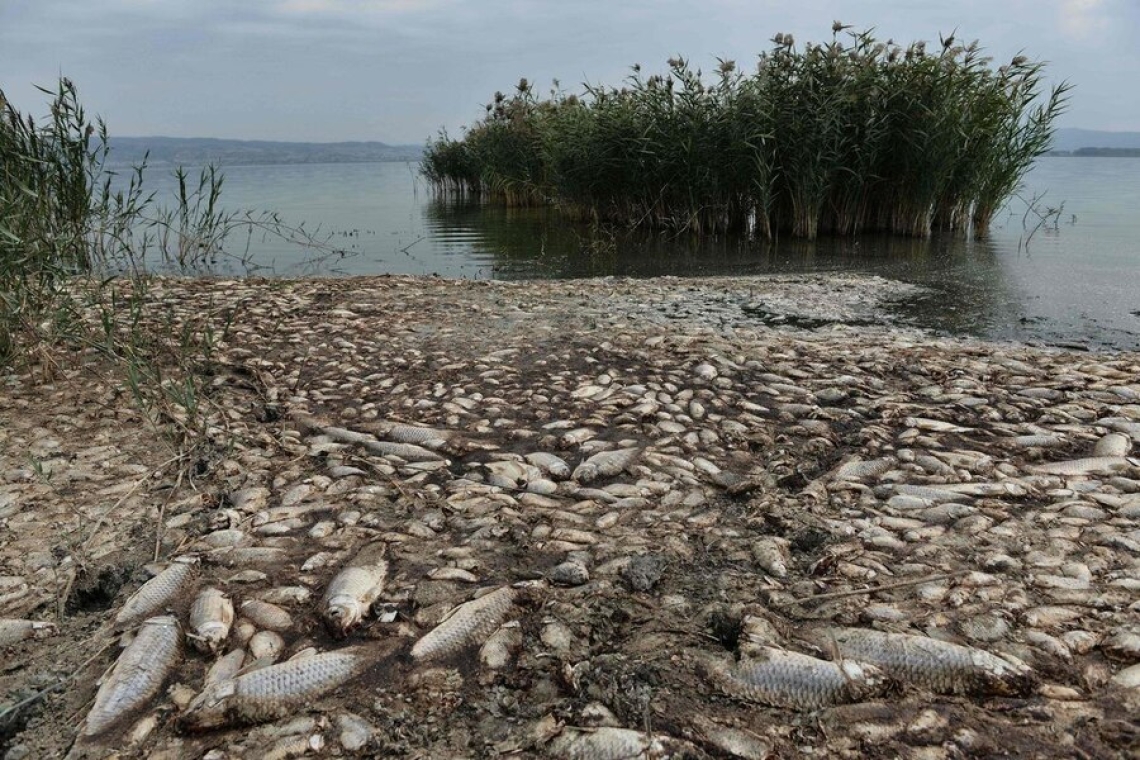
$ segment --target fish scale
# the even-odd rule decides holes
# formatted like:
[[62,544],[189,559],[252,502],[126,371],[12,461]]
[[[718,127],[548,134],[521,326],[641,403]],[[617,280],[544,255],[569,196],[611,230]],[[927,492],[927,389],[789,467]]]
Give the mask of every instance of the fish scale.
[[940,693],[1023,694],[1030,690],[1036,679],[1026,666],[1003,659],[986,651],[919,635],[891,633],[855,628],[825,628],[812,636],[822,645],[833,644],[842,656],[853,658],[876,665],[889,675],[905,683],[921,686]]
[[510,587],[504,587],[476,599],[457,606],[445,617],[443,621],[414,645],[411,652],[413,659],[423,661],[447,656],[469,645],[483,643],[504,621],[515,600],[515,592]]
[[314,655],[261,668],[237,677],[213,683],[191,702],[181,720],[188,729],[204,729],[233,724],[263,722],[287,715],[360,673],[369,661],[362,648],[355,647]]
[[97,692],[94,703],[87,717],[83,735],[90,736],[101,734],[127,715],[149,702],[159,691],[178,660],[181,634],[177,620],[170,615],[147,619],[127,647],[123,650],[110,675]]
[[588,483],[600,477],[609,477],[616,476],[632,464],[640,453],[638,448],[627,448],[609,451],[603,451],[588,458],[575,469],[572,475],[573,479],[582,483]]
[[171,565],[145,583],[129,598],[115,618],[116,627],[122,628],[149,616],[165,607],[185,589],[193,578],[196,569],[191,561],[175,560]]
[[711,682],[729,696],[777,707],[797,709],[811,709],[861,700],[880,692],[888,682],[882,671],[871,665],[850,659],[838,664],[795,652],[762,646],[753,650],[753,656],[736,663],[713,660],[702,663],[704,673]]

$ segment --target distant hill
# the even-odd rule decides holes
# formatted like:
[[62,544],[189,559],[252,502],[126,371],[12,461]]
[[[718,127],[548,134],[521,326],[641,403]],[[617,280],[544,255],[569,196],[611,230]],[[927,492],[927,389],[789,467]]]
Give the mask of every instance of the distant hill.
[[149,164],[154,165],[164,164],[194,166],[212,163],[225,166],[264,164],[348,163],[392,161],[419,161],[423,147],[416,145],[391,145],[380,142],[345,142],[321,143],[218,139],[212,138],[132,137],[111,136],[109,140],[111,149],[109,160],[116,164],[138,164],[149,151]]
[[[1120,132],[1102,131],[1071,128],[1061,128],[1056,130],[1053,148],[1054,152],[1075,153],[1083,149],[1094,148],[1131,151],[1140,149],[1140,132]],[[1107,155],[1103,153],[1088,152],[1082,152],[1077,155]],[[1111,155],[1125,155],[1115,153]]]

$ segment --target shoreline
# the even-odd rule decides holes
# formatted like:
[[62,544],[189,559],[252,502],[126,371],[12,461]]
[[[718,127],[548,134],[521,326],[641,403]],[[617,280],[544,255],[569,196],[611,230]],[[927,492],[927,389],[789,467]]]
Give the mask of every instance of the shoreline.
[[[389,652],[364,679],[312,699],[316,723],[182,735],[170,720],[199,689],[210,659],[188,650],[160,693],[80,750],[101,758],[119,741],[151,757],[200,757],[208,747],[250,758],[267,745],[320,735],[330,754],[350,754],[346,714],[366,724],[370,752],[479,757],[509,750],[538,754],[573,736],[553,724],[641,729],[723,755],[733,731],[752,737],[751,756],[807,750],[829,758],[941,752],[1126,752],[1140,692],[1112,681],[1140,659],[1134,621],[1140,609],[1140,462],[1114,453],[1112,465],[1077,465],[1101,447],[1140,443],[1140,353],[1087,352],[930,335],[918,329],[881,324],[888,301],[914,292],[915,286],[854,274],[777,276],[504,282],[394,276],[295,280],[155,280],[147,297],[169,307],[171,331],[203,314],[234,315],[203,371],[203,445],[185,462],[159,424],[149,424],[114,378],[65,364],[49,385],[9,376],[0,380],[0,615],[55,622],[60,635],[15,643],[0,679],[0,711],[75,669],[76,677],[23,712],[9,745],[36,757],[66,751],[115,647],[81,671],[77,666],[114,637],[108,623],[147,576],[148,563],[191,552],[202,561],[195,588],[216,584],[236,601],[275,598],[294,620],[281,631],[286,656],[309,644],[325,651],[358,644]],[[936,697],[914,684],[817,711],[750,704],[720,692],[701,664],[767,645],[831,659],[800,636],[825,624],[910,633],[1017,658],[1034,671],[1032,690]],[[498,666],[479,653],[484,640],[430,665],[408,659],[412,646],[476,591],[525,583],[499,631],[509,644]],[[332,577],[368,546],[383,546],[390,570],[377,612],[344,640],[331,637],[320,618],[320,598]],[[442,436],[429,457],[390,438],[406,425],[427,426]],[[572,473],[545,472],[524,455],[562,457]],[[167,604],[184,626],[193,594],[187,590]],[[579,469],[604,452],[635,452],[616,464]],[[769,327],[773,313],[813,327]]]

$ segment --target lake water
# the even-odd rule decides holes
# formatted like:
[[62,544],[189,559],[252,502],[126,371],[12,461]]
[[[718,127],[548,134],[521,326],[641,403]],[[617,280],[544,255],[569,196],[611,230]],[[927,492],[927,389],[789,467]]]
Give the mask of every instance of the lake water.
[[[872,236],[856,240],[784,241],[768,244],[728,238],[695,242],[691,237],[616,233],[565,223],[551,210],[510,210],[437,200],[418,176],[415,164],[391,163],[226,167],[222,199],[227,208],[276,210],[282,219],[333,235],[328,242],[350,253],[322,263],[321,274],[435,274],[447,277],[513,279],[604,276],[701,275],[813,272],[850,272],[874,274],[928,286],[929,293],[896,306],[901,321],[949,333],[1054,344],[1140,350],[1140,160],[1132,158],[1042,158],[1026,179],[1023,198],[1041,197],[1039,207],[1064,205],[1057,222],[1030,235],[1037,219],[1024,220],[1027,202],[1015,199],[997,218],[989,238],[981,242],[956,239],[913,240]],[[310,271],[311,251],[276,240],[254,238],[249,249],[256,262],[281,275]],[[147,184],[163,193],[174,185],[161,169],[149,169]]]

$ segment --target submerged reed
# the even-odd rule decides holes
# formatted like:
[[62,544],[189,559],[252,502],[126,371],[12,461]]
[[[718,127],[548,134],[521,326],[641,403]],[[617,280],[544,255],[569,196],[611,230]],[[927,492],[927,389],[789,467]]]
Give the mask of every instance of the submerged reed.
[[870,32],[849,32],[837,22],[830,43],[798,46],[790,35],[777,34],[751,74],[740,72],[733,61],[721,61],[711,79],[679,57],[669,60],[667,74],[644,77],[637,65],[623,88],[587,87],[580,96],[556,90],[541,100],[524,78],[510,97],[498,92],[483,117],[458,140],[444,134],[427,144],[421,172],[438,192],[477,196],[508,205],[554,204],[574,218],[710,234],[743,229],[763,238],[880,232],[925,237],[936,230],[981,236],[1035,159],[1049,149],[1055,118],[1064,111],[1069,86],[1063,83],[1044,93],[1042,64],[1020,56],[995,69],[976,43],[963,46],[948,38],[932,53],[922,41],[905,47],[876,40]]

